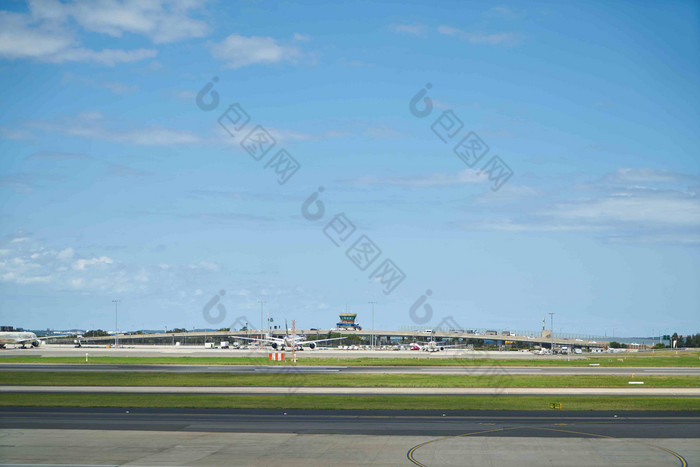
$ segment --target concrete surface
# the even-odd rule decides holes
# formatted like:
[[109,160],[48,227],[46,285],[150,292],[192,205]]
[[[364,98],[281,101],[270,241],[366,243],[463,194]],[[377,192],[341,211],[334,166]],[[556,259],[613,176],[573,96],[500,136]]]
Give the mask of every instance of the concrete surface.
[[199,466],[234,465],[238,466],[309,467],[334,465],[355,466],[389,466],[414,465],[407,457],[408,450],[421,443],[434,441],[412,452],[414,458],[423,465],[458,466],[588,466],[592,465],[637,466],[667,466],[681,465],[679,459],[655,445],[679,453],[693,466],[700,462],[700,443],[695,439],[656,439],[651,446],[647,440],[626,439],[556,438],[527,437],[515,438],[485,437],[460,437],[432,441],[436,438],[421,436],[386,436],[273,433],[212,433],[137,431],[38,430],[4,429],[0,431],[0,458],[4,463],[41,464],[101,464],[131,466],[180,465]]
[[278,466],[375,465],[382,466],[415,465],[408,458],[409,451],[419,465],[488,465],[549,466],[630,465],[642,466],[683,465],[675,453],[692,465],[700,462],[700,418],[695,412],[577,412],[567,413],[525,411],[513,412],[458,411],[445,413],[438,411],[372,411],[209,409],[24,408],[9,407],[0,409],[0,459],[5,463],[141,465],[253,465]]

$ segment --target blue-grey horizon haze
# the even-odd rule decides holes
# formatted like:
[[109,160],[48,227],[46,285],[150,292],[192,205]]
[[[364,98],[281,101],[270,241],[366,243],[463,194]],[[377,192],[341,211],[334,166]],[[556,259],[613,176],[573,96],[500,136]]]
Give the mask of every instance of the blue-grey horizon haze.
[[[555,332],[621,336],[700,332],[700,4],[696,2],[445,2],[273,3],[163,0],[155,3],[46,1],[2,2],[0,15],[0,323],[31,329],[114,329],[114,302],[118,298],[120,329],[226,328],[244,316],[259,328],[261,300],[278,325],[296,319],[296,328],[331,328],[347,308],[364,328],[371,327],[371,301],[376,329],[435,325],[450,315],[461,328],[540,330],[543,316],[553,311]],[[455,146],[472,131],[488,149],[483,157],[458,155]],[[495,186],[486,165],[497,156],[512,171]],[[376,275],[385,266],[403,274],[390,287]],[[209,302],[226,315],[213,326],[202,312]],[[258,125],[276,144],[262,153]],[[293,170],[280,174],[281,161],[294,160]],[[224,115],[236,103],[238,123]]]

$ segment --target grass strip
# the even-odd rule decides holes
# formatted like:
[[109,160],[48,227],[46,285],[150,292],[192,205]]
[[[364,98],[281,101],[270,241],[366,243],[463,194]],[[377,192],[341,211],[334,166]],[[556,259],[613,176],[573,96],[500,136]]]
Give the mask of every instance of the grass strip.
[[561,403],[563,411],[594,410],[700,410],[700,398],[648,397],[572,397],[512,396],[303,396],[298,395],[272,396],[244,395],[238,396],[220,395],[76,394],[66,393],[44,394],[7,393],[0,395],[0,406],[83,407],[164,408],[250,408],[273,409],[334,409],[367,410],[389,409],[398,410],[549,410],[551,403]]
[[[533,366],[552,367],[587,367],[591,364],[597,364],[603,367],[700,367],[700,352],[682,352],[677,355],[660,354],[656,355],[646,354],[637,355],[627,354],[592,356],[567,361],[565,357],[553,359],[549,358],[473,358],[468,355],[456,358],[438,356],[422,358],[380,358],[374,357],[340,358],[307,357],[299,358],[298,365],[321,366],[485,366],[522,367]],[[89,357],[89,364],[169,364],[192,365],[263,365],[294,366],[292,362],[271,362],[265,357],[236,356],[233,350],[229,356],[217,357],[109,357],[100,356]],[[85,357],[50,357],[22,356],[16,357],[0,358],[1,363],[28,363],[85,364]]]
[[175,373],[109,372],[46,372],[0,371],[0,385],[125,386],[264,386],[287,387],[629,387],[629,381],[644,381],[644,387],[700,387],[700,377],[688,376],[647,376],[583,375],[510,375],[506,373],[491,375],[356,374],[265,374]]

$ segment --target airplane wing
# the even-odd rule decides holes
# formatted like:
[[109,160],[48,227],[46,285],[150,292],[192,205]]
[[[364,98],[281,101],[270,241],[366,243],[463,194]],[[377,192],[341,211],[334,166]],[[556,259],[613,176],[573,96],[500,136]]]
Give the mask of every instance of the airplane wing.
[[19,339],[15,341],[14,342],[14,343],[19,344],[24,344],[32,342],[38,340],[34,338],[30,338],[28,339]]
[[[455,344],[445,345],[435,341],[433,342],[436,347],[446,348],[461,347],[466,347],[466,344]],[[422,346],[429,346],[431,342],[427,342],[414,342]]]
[[[37,339],[40,340],[56,339],[61,338],[67,339],[68,338],[73,338],[73,335],[55,335],[51,336],[37,336]],[[79,334],[75,335],[75,338],[83,338],[83,336]]]
[[347,338],[345,337],[341,337],[339,338],[324,339],[309,341],[299,341],[298,340],[297,345],[303,345],[316,344],[320,342],[325,342],[339,340],[343,340]]
[[282,343],[284,339],[280,339],[260,338],[252,338],[236,336],[230,336],[234,339],[240,339],[252,341],[259,341],[275,343]]

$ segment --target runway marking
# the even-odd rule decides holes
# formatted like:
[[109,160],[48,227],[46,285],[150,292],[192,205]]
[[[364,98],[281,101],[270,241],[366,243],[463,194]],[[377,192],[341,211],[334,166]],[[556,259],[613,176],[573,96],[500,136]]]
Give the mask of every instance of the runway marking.
[[621,438],[617,438],[613,436],[567,430],[555,428],[539,427],[511,427],[509,428],[502,428],[468,433],[459,435],[443,437],[428,441],[417,445],[410,449],[407,454],[408,459],[414,464],[423,467],[428,467],[428,466],[414,459],[413,455],[416,449],[435,442],[450,439],[500,431],[506,431],[520,429],[532,429],[552,431],[584,435],[595,437],[620,440],[620,441],[641,444],[646,446],[664,451],[674,456],[681,461],[681,467],[687,467],[687,461],[679,454],[663,447],[647,443],[636,441],[632,441]]
[[514,427],[512,428],[500,428],[491,430],[487,430],[445,437],[439,438],[419,444],[410,449],[407,454],[408,459],[413,463],[422,467],[427,467],[426,465],[421,463],[413,458],[413,454],[415,450],[421,447],[431,443],[448,439],[463,437],[474,435],[494,432],[499,431],[503,431],[512,430],[520,427]]

